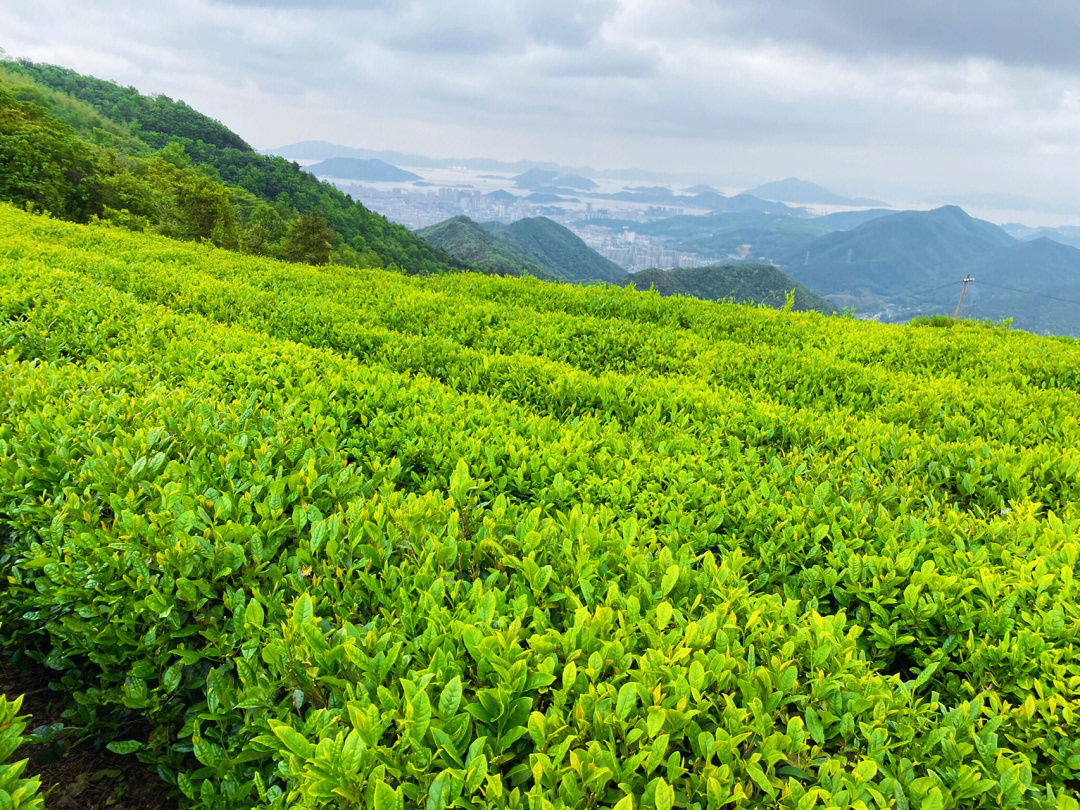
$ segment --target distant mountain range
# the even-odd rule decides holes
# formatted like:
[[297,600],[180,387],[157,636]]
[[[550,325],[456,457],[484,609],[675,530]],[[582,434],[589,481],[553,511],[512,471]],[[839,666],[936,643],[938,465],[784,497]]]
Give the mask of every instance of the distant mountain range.
[[859,197],[848,197],[836,193],[811,182],[794,178],[788,178],[783,180],[770,182],[749,190],[747,193],[763,199],[800,204],[837,205],[860,207],[883,207],[887,205],[881,201]]
[[499,223],[477,223],[463,215],[416,231],[417,235],[470,266],[484,273],[515,276],[530,275],[543,279],[587,283],[606,282],[646,290],[653,287],[663,295],[679,294],[710,300],[732,300],[782,308],[788,291],[795,291],[794,309],[833,312],[836,306],[797,282],[781,270],[767,264],[745,264],[697,268],[651,269],[631,275],[590,248],[569,230],[544,217],[525,219],[507,225]]
[[632,274],[625,283],[643,291],[653,287],[662,295],[683,295],[710,300],[731,300],[737,303],[753,303],[779,308],[784,306],[787,293],[795,291],[794,308],[799,311],[814,310],[826,313],[835,312],[835,305],[795,281],[782,271],[768,264],[741,264],[705,267],[645,270]]
[[598,282],[619,283],[628,275],[621,267],[601,256],[568,229],[544,217],[526,218],[507,225],[495,222],[479,224],[463,215],[417,231],[417,235],[455,257],[485,272],[503,275],[530,275],[545,279],[587,283]]
[[589,178],[631,182],[666,182],[680,184],[707,182],[723,186],[747,187],[761,183],[764,178],[749,172],[732,172],[716,175],[699,172],[666,173],[634,168],[624,169],[597,169],[585,166],[568,166],[548,161],[504,161],[486,158],[435,158],[390,150],[377,150],[345,146],[322,140],[307,140],[270,149],[265,153],[296,161],[320,161],[335,157],[351,157],[365,159],[380,159],[393,165],[417,168],[444,168],[461,167],[476,171],[498,172],[517,174],[533,169],[553,171],[559,174],[574,174]]
[[1042,332],[1080,335],[1080,305],[1065,304],[1052,298],[1080,300],[1080,249],[1042,237],[1021,242],[994,224],[973,218],[955,205],[927,211],[905,211],[877,218],[848,231],[827,234],[781,258],[780,265],[796,280],[841,305],[853,305],[861,312],[901,321],[918,313],[951,312],[959,295],[961,279],[969,272],[975,279],[966,296],[963,311],[967,316],[992,319],[1012,318],[1016,327]]
[[643,223],[631,220],[609,219],[580,221],[579,225],[601,225],[617,231],[629,231],[663,239],[666,246],[708,257],[715,257],[721,263],[736,262],[773,262],[799,248],[804,247],[826,233],[853,228],[865,222],[894,212],[874,208],[873,210],[842,212],[821,217],[810,218],[753,211],[719,213],[707,215],[681,215]]
[[402,169],[378,159],[364,159],[344,157],[334,157],[306,167],[304,170],[319,177],[350,180],[377,182],[402,182],[421,180],[420,176]]
[[960,269],[1015,241],[998,226],[972,218],[956,206],[946,206],[929,212],[907,211],[875,219],[848,231],[828,234],[780,259],[794,278],[822,294],[889,297],[961,278]]
[[[810,218],[752,212],[670,217],[649,222],[612,219],[582,220],[579,225],[597,225],[660,239],[666,247],[715,258],[719,265],[767,263],[782,270],[803,287],[828,298],[833,306],[854,306],[860,315],[902,322],[920,314],[952,313],[959,295],[961,279],[969,272],[975,279],[965,298],[963,312],[966,316],[997,320],[1011,317],[1016,327],[1039,332],[1080,335],[1080,305],[1054,299],[1080,301],[1080,245],[1063,244],[1063,240],[1080,236],[1080,228],[1036,229],[1008,226],[1020,239],[994,224],[971,217],[957,206],[947,206],[933,210],[892,212],[880,209],[845,212]],[[711,298],[709,275],[673,270],[671,275],[653,278],[662,270],[635,274],[635,286],[655,280],[660,290]],[[728,278],[717,289],[729,289]]]
[[1005,224],[1002,228],[1012,236],[1021,240],[1030,240],[1044,237],[1063,244],[1080,248],[1080,227],[1076,226],[1044,227],[1033,228],[1018,224]]
[[749,194],[740,194],[729,197],[714,191],[707,191],[691,195],[677,195],[666,187],[641,187],[627,189],[617,192],[589,195],[594,199],[602,199],[662,206],[692,208],[716,212],[755,212],[777,214],[784,214],[794,217],[809,215],[804,209],[790,207],[780,202],[764,200]]

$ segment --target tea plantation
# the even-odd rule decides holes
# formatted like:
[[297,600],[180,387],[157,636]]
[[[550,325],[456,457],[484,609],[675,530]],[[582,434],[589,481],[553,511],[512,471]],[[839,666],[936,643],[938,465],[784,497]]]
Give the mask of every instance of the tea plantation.
[[213,808],[773,808],[1076,808],[1080,777],[1080,343],[979,326],[890,327],[846,319],[464,273],[429,277],[275,262],[105,227],[67,224],[0,207],[0,618],[3,643],[56,671],[77,722],[157,771],[188,807]]

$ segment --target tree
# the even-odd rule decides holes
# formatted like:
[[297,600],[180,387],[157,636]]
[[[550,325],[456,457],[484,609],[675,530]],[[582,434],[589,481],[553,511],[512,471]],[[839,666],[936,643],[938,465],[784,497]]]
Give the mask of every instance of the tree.
[[300,216],[290,227],[287,235],[285,252],[287,260],[317,265],[328,264],[333,249],[331,244],[338,238],[338,234],[330,226],[320,212]]

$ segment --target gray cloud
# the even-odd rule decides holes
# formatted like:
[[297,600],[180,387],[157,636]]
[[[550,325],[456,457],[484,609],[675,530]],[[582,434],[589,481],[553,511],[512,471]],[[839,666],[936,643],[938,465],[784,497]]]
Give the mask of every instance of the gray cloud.
[[342,0],[161,0],[152,7],[136,0],[73,4],[64,0],[36,0],[31,4],[0,4],[0,44],[11,54],[56,63],[182,99],[219,118],[261,149],[308,138],[445,156],[478,155],[717,173],[738,169],[774,177],[794,175],[837,185],[863,177],[928,191],[1005,191],[1080,205],[1080,61],[1072,53],[1080,25],[1071,2],[856,2],[852,0],[587,0],[557,5],[547,0],[381,0],[359,3]]
[[714,30],[792,42],[804,42],[829,50],[858,54],[905,53],[943,58],[982,57],[1011,63],[1054,66],[1075,69],[1080,65],[1080,10],[1074,0],[909,0],[902,2],[876,2],[865,0],[738,0],[724,3],[704,2],[703,12],[720,18]]

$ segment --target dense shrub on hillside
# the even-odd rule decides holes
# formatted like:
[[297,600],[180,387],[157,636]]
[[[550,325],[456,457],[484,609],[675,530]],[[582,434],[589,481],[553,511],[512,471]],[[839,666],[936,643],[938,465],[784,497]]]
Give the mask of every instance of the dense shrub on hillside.
[[584,288],[464,273],[416,278],[391,273],[282,264],[133,233],[56,222],[0,207],[0,568],[5,639],[52,668],[72,699],[72,719],[154,766],[190,807],[333,808],[357,807],[672,808],[774,807],[1045,808],[1075,810],[1080,766],[1080,586],[1074,574],[1080,553],[1080,344],[982,328],[918,329],[677,299],[617,288]]
[[44,113],[42,109],[31,103],[18,101],[0,85],[0,199],[20,205],[27,204],[54,212],[57,216],[78,221],[86,221],[90,215],[101,211],[104,194],[101,179],[100,157],[97,151],[77,138],[72,130]]

